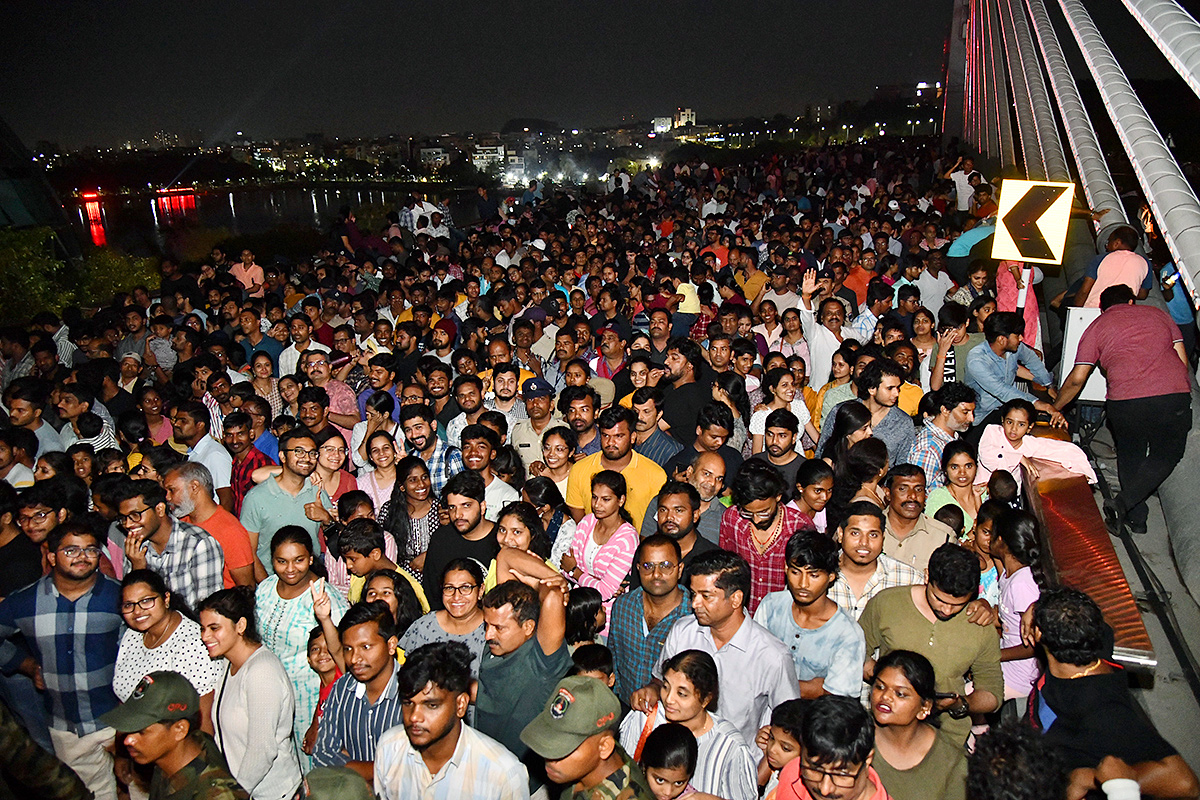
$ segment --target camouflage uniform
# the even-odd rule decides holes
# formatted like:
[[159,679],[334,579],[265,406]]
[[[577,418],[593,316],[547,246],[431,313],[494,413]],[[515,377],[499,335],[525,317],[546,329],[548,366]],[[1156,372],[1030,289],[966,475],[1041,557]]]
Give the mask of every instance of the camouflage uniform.
[[93,795],[75,773],[54,756],[35,743],[6,705],[0,702],[0,769],[8,776],[30,791],[30,796],[45,800],[91,800]]
[[201,745],[202,751],[199,756],[169,778],[157,765],[151,780],[149,795],[150,800],[249,800],[249,795],[229,772],[226,762],[215,742],[206,734],[197,731],[194,736]]
[[573,786],[566,787],[560,796],[560,800],[654,800],[641,768],[628,756],[618,744],[614,751],[622,757],[623,765],[597,785],[589,789],[576,792]]

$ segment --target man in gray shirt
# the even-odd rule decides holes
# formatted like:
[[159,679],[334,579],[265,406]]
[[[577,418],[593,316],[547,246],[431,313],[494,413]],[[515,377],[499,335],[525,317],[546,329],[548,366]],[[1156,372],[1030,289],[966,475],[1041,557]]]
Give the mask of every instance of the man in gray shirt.
[[[912,418],[897,406],[900,391],[905,375],[903,368],[888,359],[877,359],[866,366],[857,380],[857,392],[859,400],[871,413],[871,435],[884,442],[888,449],[889,467],[907,456],[916,435]],[[825,416],[816,453],[822,453],[832,433],[837,407]]]

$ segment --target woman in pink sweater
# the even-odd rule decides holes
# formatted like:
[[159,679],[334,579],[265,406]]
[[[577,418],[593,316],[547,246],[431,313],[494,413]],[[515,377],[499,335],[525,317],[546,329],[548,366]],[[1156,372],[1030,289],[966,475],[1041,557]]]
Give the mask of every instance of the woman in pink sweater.
[[578,585],[593,587],[601,593],[606,614],[610,616],[612,602],[625,577],[629,574],[639,541],[639,536],[624,505],[626,498],[626,481],[620,473],[610,470],[603,470],[594,475],[591,482],[592,500],[592,511],[579,521],[569,552],[562,557],[562,572]]

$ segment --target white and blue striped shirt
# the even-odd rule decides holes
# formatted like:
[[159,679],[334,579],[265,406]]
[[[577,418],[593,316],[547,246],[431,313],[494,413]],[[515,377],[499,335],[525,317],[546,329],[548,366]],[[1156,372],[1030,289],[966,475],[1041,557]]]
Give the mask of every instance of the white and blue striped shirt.
[[313,755],[313,761],[315,766],[342,766],[351,761],[371,762],[375,760],[377,744],[386,731],[402,724],[401,700],[398,696],[396,670],[380,696],[373,705],[366,696],[366,685],[356,680],[352,674],[347,673],[337,680],[323,704],[318,736]]
[[374,789],[380,800],[459,800],[466,797],[475,800],[529,800],[528,779],[526,767],[500,743],[460,722],[458,742],[453,755],[436,774],[431,774],[420,753],[413,749],[402,724],[388,731],[380,738],[375,760]]

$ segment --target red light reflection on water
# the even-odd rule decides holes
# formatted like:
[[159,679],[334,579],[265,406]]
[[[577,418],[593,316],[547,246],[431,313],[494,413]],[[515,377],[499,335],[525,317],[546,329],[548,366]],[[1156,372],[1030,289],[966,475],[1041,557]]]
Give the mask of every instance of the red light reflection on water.
[[193,215],[196,209],[196,196],[194,191],[190,189],[175,189],[171,190],[161,190],[155,201],[160,215],[166,218],[166,221],[171,222]]
[[94,245],[99,246],[105,246],[107,242],[106,233],[103,222],[100,201],[95,199],[87,199],[84,204],[84,208],[87,219],[90,235]]

